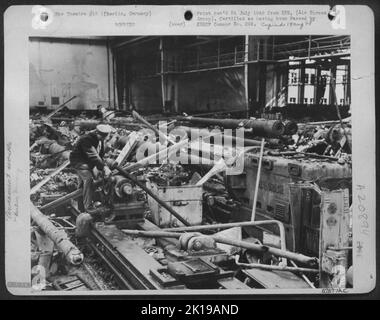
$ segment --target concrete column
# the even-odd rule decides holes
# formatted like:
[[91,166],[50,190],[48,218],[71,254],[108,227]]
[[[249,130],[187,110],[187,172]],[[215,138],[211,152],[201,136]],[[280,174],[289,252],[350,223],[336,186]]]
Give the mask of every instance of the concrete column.
[[130,84],[127,83],[127,62],[124,58],[123,63],[123,67],[122,89],[122,108],[123,110],[127,110],[127,105],[128,103],[132,103],[132,99],[131,95]]
[[274,107],[278,107],[278,100],[280,93],[281,88],[280,84],[281,80],[281,75],[278,67],[275,64],[274,69],[273,78],[274,76],[273,83],[273,93],[274,101],[273,105]]
[[163,43],[163,39],[161,36],[159,47],[161,59],[160,69],[161,79],[161,83],[162,101],[162,106],[164,112],[165,110],[166,92],[165,87],[164,68],[164,52]]
[[347,82],[344,86],[345,90],[345,93],[344,98],[347,104],[350,104],[351,102],[351,74],[350,63],[348,63],[346,69],[346,74]]
[[306,75],[305,68],[305,62],[303,59],[300,65],[300,76],[298,90],[298,103],[300,104],[304,104],[304,98],[305,80],[305,73]]
[[331,65],[330,74],[331,78],[330,79],[330,84],[329,99],[328,104],[330,105],[334,105],[335,103],[339,104],[339,101],[335,101],[336,95],[335,97],[336,83],[336,75],[337,67],[336,63],[333,63],[332,67]]
[[321,84],[321,68],[318,64],[316,67],[316,73],[315,77],[316,81],[314,85],[314,104],[319,104],[319,101],[320,97],[318,97],[320,82]]

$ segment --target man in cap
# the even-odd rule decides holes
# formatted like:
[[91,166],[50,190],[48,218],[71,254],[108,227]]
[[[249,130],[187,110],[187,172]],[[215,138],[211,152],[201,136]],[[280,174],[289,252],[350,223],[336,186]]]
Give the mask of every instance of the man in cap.
[[96,127],[96,129],[80,137],[77,141],[70,155],[70,161],[71,165],[77,172],[80,181],[83,182],[83,203],[85,211],[90,213],[96,210],[93,205],[94,182],[93,179],[93,169],[96,167],[99,171],[103,171],[105,178],[110,177],[111,171],[107,165],[103,162],[104,150],[104,141],[108,134],[114,130],[110,125],[101,124]]

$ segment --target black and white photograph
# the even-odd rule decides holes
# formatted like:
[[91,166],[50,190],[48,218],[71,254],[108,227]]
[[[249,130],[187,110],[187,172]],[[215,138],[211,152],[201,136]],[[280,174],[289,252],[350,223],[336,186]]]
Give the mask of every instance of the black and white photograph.
[[[269,289],[344,288],[352,286],[352,225],[350,208],[352,201],[352,148],[350,106],[350,36],[277,36],[203,36],[56,38],[29,38],[31,237],[31,276],[43,290],[220,289]],[[237,156],[243,158],[243,169],[237,172],[228,173]],[[211,134],[219,129],[219,139]]]
[[[5,14],[4,159],[5,179],[5,273],[7,290],[13,295],[62,296],[217,295],[248,296],[286,294],[334,295],[368,293],[376,286],[376,263],[374,48],[373,16],[367,6],[209,6],[12,6]],[[234,314],[233,305],[222,305],[225,314]]]

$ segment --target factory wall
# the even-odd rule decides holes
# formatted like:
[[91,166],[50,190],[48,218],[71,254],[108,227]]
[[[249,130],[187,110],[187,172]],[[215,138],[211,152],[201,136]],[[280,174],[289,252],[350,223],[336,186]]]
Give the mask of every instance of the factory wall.
[[29,85],[30,107],[44,106],[49,109],[53,109],[75,95],[79,97],[67,104],[68,109],[96,109],[96,106],[100,104],[106,107],[113,106],[113,94],[112,57],[111,52],[107,53],[107,46],[105,41],[82,39],[54,39],[32,38],[29,42]]
[[184,74],[178,77],[178,107],[180,111],[190,113],[225,110],[237,110],[246,108],[244,80],[244,69],[241,67],[215,71]]
[[134,80],[131,85],[131,98],[133,106],[139,111],[143,113],[158,113],[162,112],[162,103],[161,82],[160,77],[155,77],[151,78]]

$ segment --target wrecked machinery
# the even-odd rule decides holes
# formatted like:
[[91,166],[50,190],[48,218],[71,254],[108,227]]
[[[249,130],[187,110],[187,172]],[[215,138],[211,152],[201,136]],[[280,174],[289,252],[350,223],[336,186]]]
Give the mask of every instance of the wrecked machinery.
[[[120,287],[126,289],[215,288],[241,289],[260,288],[305,288],[334,285],[347,286],[345,278],[335,274],[345,275],[351,263],[350,250],[349,208],[351,201],[351,161],[348,147],[350,143],[346,127],[331,131],[333,126],[316,124],[299,126],[291,121],[259,119],[214,119],[187,117],[177,117],[177,125],[186,136],[171,135],[165,136],[135,112],[135,123],[130,123],[131,127],[141,125],[151,130],[140,133],[119,128],[108,141],[107,163],[113,168],[113,176],[107,181],[100,179],[96,182],[98,200],[106,207],[101,217],[96,218],[87,236],[87,244],[102,260],[114,276]],[[241,128],[245,129],[244,145],[251,148],[243,153],[244,170],[240,174],[226,175],[226,168],[234,150],[224,158],[217,157],[223,148],[213,140],[206,149],[201,143],[197,154],[190,152],[186,158],[196,157],[199,161],[195,163],[174,163],[170,155],[189,150],[196,145],[191,131],[197,129],[194,124],[201,126],[207,136],[214,127]],[[63,209],[75,218],[81,212],[80,189],[41,205],[38,209],[47,215]],[[145,143],[157,153],[140,159],[137,155],[138,147]],[[34,146],[44,153],[48,142],[43,140]],[[153,164],[163,153],[168,157],[163,165]],[[88,120],[82,120],[80,130],[90,129],[82,125]],[[259,148],[264,136],[266,148]],[[117,121],[113,118],[92,121]],[[344,230],[344,236],[333,230]],[[232,147],[237,146],[236,137]],[[64,163],[65,158],[55,165]]]
[[[310,254],[317,255],[319,251],[319,240],[321,195],[313,189],[313,185],[329,190],[346,189],[351,190],[351,180],[352,174],[350,162],[338,163],[338,159],[324,158],[315,157],[296,152],[283,154],[267,151],[262,160],[262,167],[257,198],[255,220],[274,219],[281,221],[285,225],[287,246],[290,250]],[[227,176],[228,186],[234,196],[241,204],[240,208],[234,214],[240,220],[251,219],[251,214],[254,198],[254,190],[256,183],[259,159],[259,154],[249,153],[245,158],[244,174]],[[309,189],[299,187],[300,183],[310,183]]]

